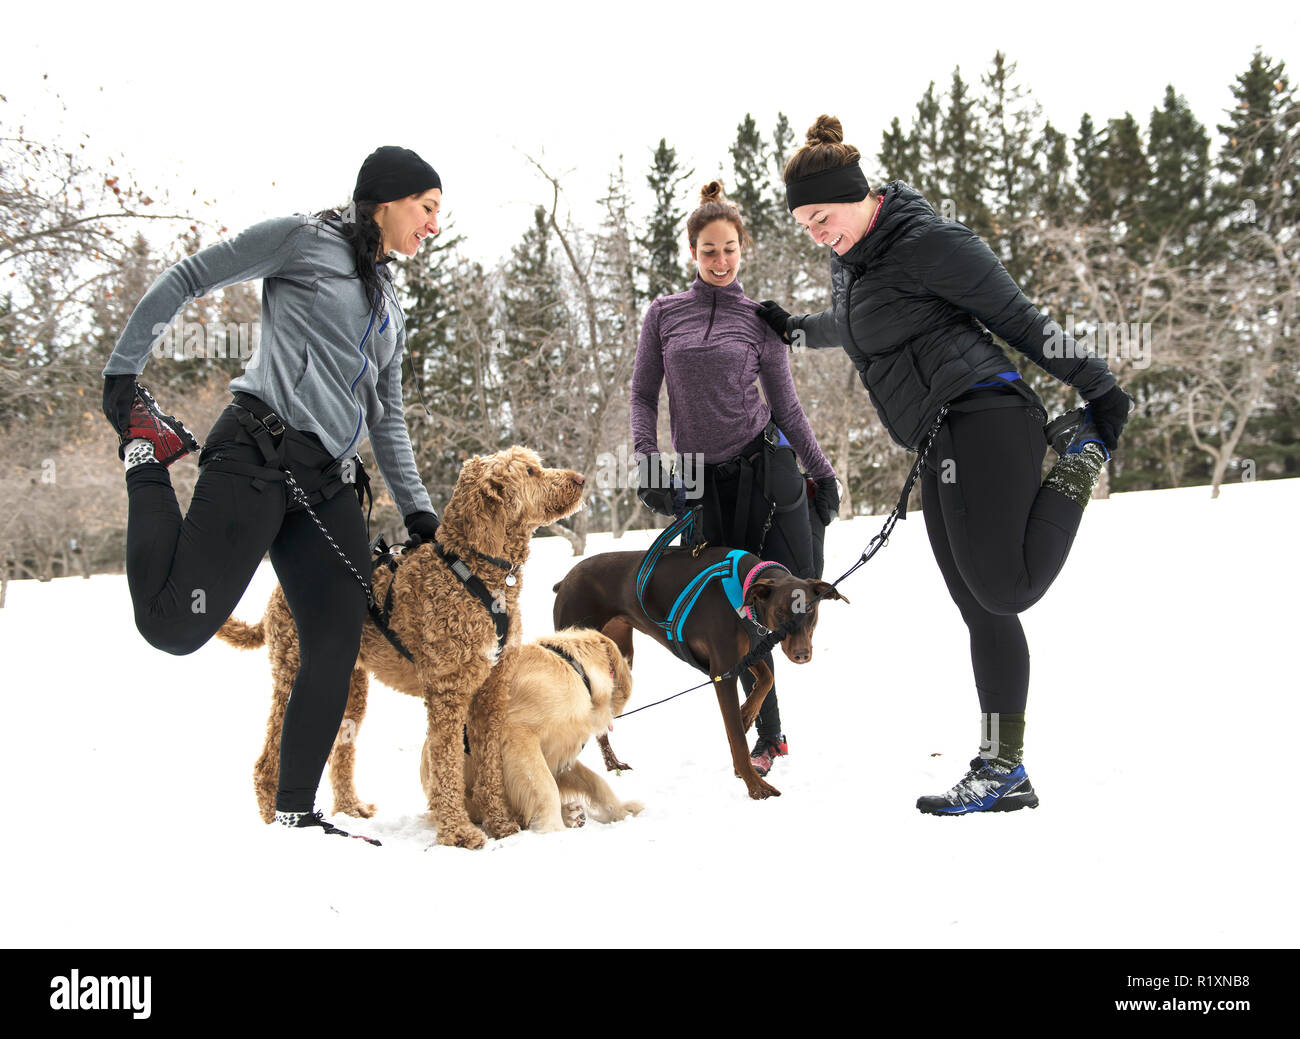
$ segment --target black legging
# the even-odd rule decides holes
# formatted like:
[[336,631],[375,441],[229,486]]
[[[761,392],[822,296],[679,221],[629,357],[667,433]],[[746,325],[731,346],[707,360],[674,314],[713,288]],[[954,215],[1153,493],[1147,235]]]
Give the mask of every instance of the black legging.
[[[1053,583],[1070,550],[1084,510],[1059,492],[1042,486],[1041,465],[1047,447],[1041,414],[1025,400],[1022,405],[963,412],[961,402],[946,416],[922,476],[923,508],[929,540],[949,591],[970,632],[971,657],[982,712],[1022,713],[1026,706],[1029,677],[1029,652],[1018,614],[1036,603]],[[1006,401],[1007,390],[991,389],[970,393],[962,402]]]
[[[755,468],[749,501],[738,506],[741,476],[738,465],[726,463],[719,465],[706,465],[703,470],[704,536],[710,545],[724,545],[757,553],[764,559],[780,563],[797,577],[810,578],[821,574],[813,572],[813,549],[806,498],[798,509],[775,513],[765,538],[762,533],[770,511],[770,502],[765,498],[762,463]],[[803,477],[799,474],[793,451],[783,449],[777,452],[779,475],[773,480],[775,496],[779,501],[790,501],[795,490],[802,491]],[[756,722],[758,736],[774,737],[782,733],[775,683],[765,698]],[[742,506],[748,514],[743,544],[735,544],[734,524],[736,512]],[[746,695],[751,692],[755,680],[747,669],[739,678]],[[743,450],[742,458],[762,451],[762,435]],[[773,658],[770,652],[761,658],[775,675]],[[714,512],[711,496],[715,491],[718,509]],[[762,551],[758,552],[759,540],[763,540]]]
[[[209,433],[190,509],[182,518],[167,469],[159,464],[139,465],[128,471],[127,577],[139,631],[152,646],[173,654],[189,654],[207,642],[235,608],[267,549],[298,628],[301,661],[283,721],[277,810],[311,811],[322,773],[346,708],[351,670],[357,656],[367,603],[361,587],[302,508],[287,511],[284,482],[255,482],[253,476],[217,470],[208,463],[214,453],[255,464],[262,459],[228,407]],[[312,507],[359,571],[368,574],[369,556],[365,523],[356,494],[349,488]],[[319,481],[319,470],[333,461],[312,435],[293,433],[298,451],[287,463],[304,487]]]

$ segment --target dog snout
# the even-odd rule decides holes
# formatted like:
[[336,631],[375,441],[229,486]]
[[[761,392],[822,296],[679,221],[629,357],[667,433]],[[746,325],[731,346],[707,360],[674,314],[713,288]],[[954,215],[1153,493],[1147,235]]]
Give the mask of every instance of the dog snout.
[[581,473],[573,472],[571,471],[569,475],[572,481],[579,486],[583,486],[585,483],[585,478]]

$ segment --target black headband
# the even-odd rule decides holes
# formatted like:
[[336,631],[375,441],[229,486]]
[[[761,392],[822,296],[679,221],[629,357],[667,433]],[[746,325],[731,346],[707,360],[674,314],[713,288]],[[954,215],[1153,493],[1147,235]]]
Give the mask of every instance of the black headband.
[[352,198],[357,202],[387,202],[422,193],[433,188],[441,188],[441,181],[434,168],[412,150],[395,146],[383,146],[371,153],[364,161],[358,175]]
[[862,201],[870,194],[869,184],[857,161],[848,165],[828,169],[787,184],[786,189],[788,207],[791,212],[801,206],[811,204],[849,203]]

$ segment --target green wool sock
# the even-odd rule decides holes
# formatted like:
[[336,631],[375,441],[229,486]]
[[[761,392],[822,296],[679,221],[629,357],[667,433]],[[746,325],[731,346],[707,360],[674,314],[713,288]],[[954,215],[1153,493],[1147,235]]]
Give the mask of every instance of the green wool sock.
[[980,757],[993,762],[1008,769],[1012,769],[1022,762],[1025,713],[983,713],[981,717]]
[[1084,508],[1090,499],[1106,460],[1101,448],[1091,443],[1086,445],[1080,453],[1062,456],[1047,474],[1043,486],[1052,488]]

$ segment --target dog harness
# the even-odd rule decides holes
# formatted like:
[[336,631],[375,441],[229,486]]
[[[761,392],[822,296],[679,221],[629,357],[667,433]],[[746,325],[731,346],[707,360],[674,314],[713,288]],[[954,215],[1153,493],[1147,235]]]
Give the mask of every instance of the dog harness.
[[587,674],[581,663],[563,648],[540,640],[537,644],[555,653],[565,660],[576,672],[583,682],[588,692],[590,698],[594,700],[591,684]]
[[[509,616],[504,604],[495,598],[481,579],[475,575],[460,557],[446,549],[439,542],[434,542],[435,551],[446,563],[451,571],[462,583],[468,592],[480,601],[488,611],[493,621],[497,636],[497,657],[504,650],[509,630]],[[475,553],[509,570],[505,583],[512,586],[515,582],[516,564],[479,553]]]
[[681,532],[691,532],[701,507],[697,506],[668,527],[648,550],[638,569],[636,582],[638,602],[646,616],[663,631],[670,647],[682,660],[695,667],[707,671],[694,657],[685,643],[684,628],[692,610],[708,585],[716,580],[720,581],[725,595],[738,616],[754,625],[762,635],[768,632],[756,619],[750,607],[745,604],[745,596],[759,571],[774,567],[788,573],[785,567],[773,561],[759,561],[742,580],[739,571],[741,557],[753,554],[741,549],[733,549],[722,559],[696,574],[677,597],[665,620],[658,620],[651,616],[644,602],[644,593],[658,560],[671,541]]

